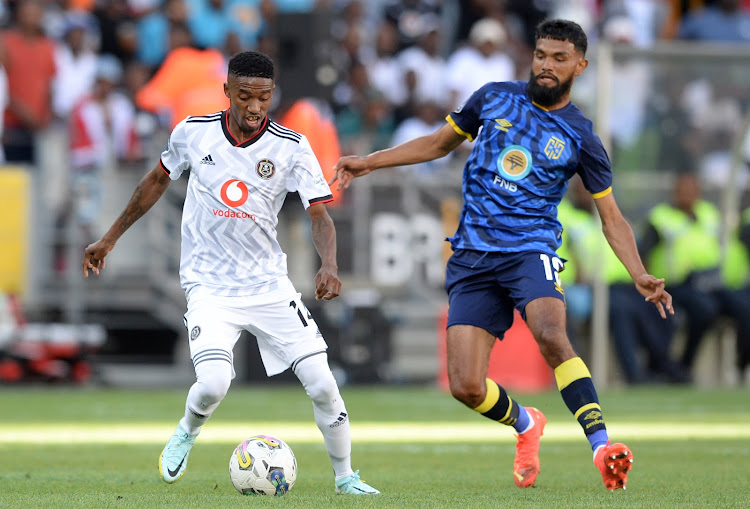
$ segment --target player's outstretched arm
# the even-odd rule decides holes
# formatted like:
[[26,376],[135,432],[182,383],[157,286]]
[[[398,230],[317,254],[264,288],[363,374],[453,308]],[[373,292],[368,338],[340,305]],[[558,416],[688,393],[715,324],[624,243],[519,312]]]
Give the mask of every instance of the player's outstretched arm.
[[316,299],[331,300],[340,294],[342,285],[338,275],[336,239],[335,226],[324,204],[320,203],[309,206],[308,211],[311,220],[312,236],[315,247],[321,259],[321,266],[315,277],[316,291]]
[[601,218],[603,233],[613,250],[630,274],[639,292],[645,297],[646,301],[653,303],[657,308],[662,318],[666,318],[666,313],[674,314],[671,295],[665,289],[665,280],[648,274],[638,253],[636,244],[632,229],[620,211],[612,194],[610,194],[594,200]]
[[165,172],[158,163],[157,166],[143,177],[134,191],[125,209],[101,239],[89,245],[85,250],[83,260],[83,276],[87,278],[90,269],[95,275],[99,275],[99,271],[105,268],[105,259],[108,253],[114,248],[115,244],[122,234],[150,209],[162,195],[168,186],[170,181],[169,177]]
[[416,138],[393,147],[372,153],[366,156],[343,156],[334,167],[336,173],[329,182],[330,186],[338,181],[337,189],[342,190],[348,188],[353,178],[365,175],[376,169],[390,167],[409,165],[433,160],[445,156],[461,144],[466,138],[457,133],[448,123],[432,134]]

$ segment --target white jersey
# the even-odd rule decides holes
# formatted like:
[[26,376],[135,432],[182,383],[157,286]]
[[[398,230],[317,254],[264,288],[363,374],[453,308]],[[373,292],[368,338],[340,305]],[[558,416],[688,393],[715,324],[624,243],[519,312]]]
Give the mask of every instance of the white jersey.
[[190,171],[187,194],[183,209],[180,275],[181,284],[187,295],[197,287],[219,296],[236,296],[255,295],[276,289],[278,280],[287,274],[286,256],[278,243],[276,229],[279,213],[288,192],[298,192],[304,206],[332,201],[332,194],[307,138],[266,118],[259,132],[245,141],[236,140],[227,125],[227,111],[204,116],[188,117],[175,127],[160,161],[162,167],[174,181],[185,171]]

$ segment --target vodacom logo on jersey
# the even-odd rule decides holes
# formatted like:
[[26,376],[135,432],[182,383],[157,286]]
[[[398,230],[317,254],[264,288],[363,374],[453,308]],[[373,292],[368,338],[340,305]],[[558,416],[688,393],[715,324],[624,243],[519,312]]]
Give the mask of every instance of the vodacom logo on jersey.
[[231,179],[224,183],[221,189],[221,200],[227,205],[231,207],[238,207],[244,204],[247,200],[249,193],[245,183],[237,179]]
[[[234,208],[242,206],[248,200],[249,192],[246,184],[238,179],[230,179],[223,184],[220,192],[221,200],[228,206]],[[213,213],[215,216],[231,218],[248,218],[255,219],[255,215],[239,211],[213,209]]]

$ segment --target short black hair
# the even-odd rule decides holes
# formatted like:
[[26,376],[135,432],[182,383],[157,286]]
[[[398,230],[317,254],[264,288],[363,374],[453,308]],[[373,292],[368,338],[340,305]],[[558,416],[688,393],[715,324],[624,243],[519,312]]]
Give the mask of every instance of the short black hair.
[[587,37],[580,25],[572,21],[559,19],[544,20],[536,26],[534,40],[537,41],[543,38],[571,42],[578,51],[585,56],[588,44]]
[[266,55],[262,53],[253,51],[246,51],[235,54],[229,61],[228,68],[228,75],[236,77],[254,77],[274,79],[274,65],[271,59]]

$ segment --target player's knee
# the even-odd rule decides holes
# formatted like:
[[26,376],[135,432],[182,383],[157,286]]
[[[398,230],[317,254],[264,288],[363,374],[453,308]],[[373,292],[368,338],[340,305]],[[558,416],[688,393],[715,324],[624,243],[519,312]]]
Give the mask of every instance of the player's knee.
[[332,374],[329,376],[325,376],[305,385],[305,389],[308,395],[315,404],[326,404],[330,402],[338,396],[339,392],[337,384]]
[[450,387],[451,395],[457,400],[471,408],[475,408],[483,402],[486,394],[486,385],[483,379],[481,383],[477,382],[462,380],[450,380]]
[[217,403],[223,400],[227,393],[231,383],[231,375],[227,375],[222,373],[215,373],[210,375],[201,377],[198,381],[198,386],[200,398],[204,405],[209,405]]
[[542,355],[550,366],[555,366],[576,355],[564,329],[556,325],[549,325],[541,328],[536,332],[535,337],[539,346]]

